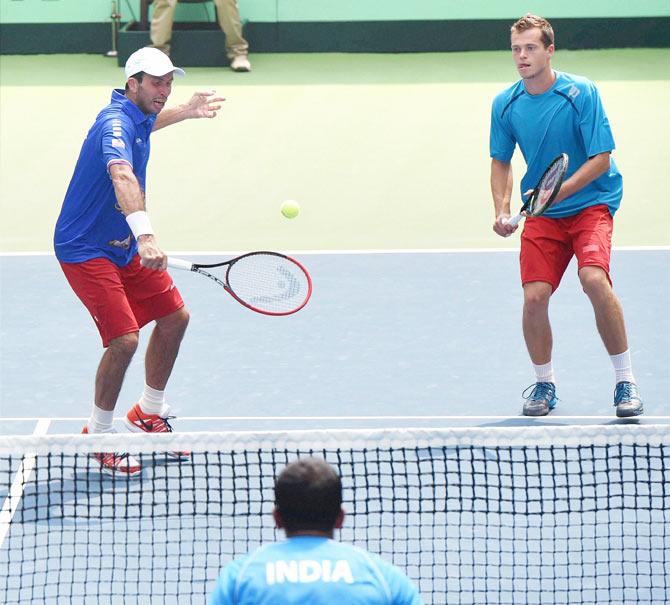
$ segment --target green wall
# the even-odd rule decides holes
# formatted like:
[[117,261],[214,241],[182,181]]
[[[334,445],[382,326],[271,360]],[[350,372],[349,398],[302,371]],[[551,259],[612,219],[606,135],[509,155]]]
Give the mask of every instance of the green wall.
[[[548,17],[559,33],[561,47],[574,49],[601,48],[670,47],[670,0],[566,0],[562,3],[546,0],[238,0],[247,38],[254,52],[439,52],[504,49],[508,47],[508,27],[520,15],[531,12]],[[111,42],[110,20],[112,0],[0,0],[0,54],[107,53]],[[172,49],[190,48],[192,56],[180,56],[184,65],[225,65],[224,38],[215,22],[213,3],[179,3]],[[140,17],[140,0],[116,0],[123,27],[118,40],[120,60],[135,49],[150,42],[146,28],[136,24]],[[203,47],[210,51],[208,57],[203,57]]]
[[[435,20],[513,19],[527,12],[534,12],[550,18],[635,17],[670,16],[670,0],[565,0],[561,3],[554,0],[324,0],[238,0],[243,18],[251,22],[397,21]],[[0,0],[0,23],[91,23],[108,22],[110,14],[111,0]],[[198,4],[180,6],[177,18],[181,20],[205,20],[212,10]],[[123,22],[131,21],[139,16],[140,0],[118,0]]]
[[572,17],[629,17],[670,15],[670,0],[587,0],[565,0],[561,2],[542,0],[353,0],[278,0],[279,21],[369,21],[392,20],[443,20],[514,19],[529,11],[551,18]]

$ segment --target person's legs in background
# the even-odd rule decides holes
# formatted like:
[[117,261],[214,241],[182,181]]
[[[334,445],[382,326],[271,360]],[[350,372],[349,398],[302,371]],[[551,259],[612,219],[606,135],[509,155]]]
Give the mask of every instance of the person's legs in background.
[[150,29],[150,34],[152,46],[164,52],[169,55],[175,11],[177,4],[176,0],[154,0],[153,5],[153,12]]
[[243,72],[247,72],[251,70],[251,66],[248,57],[248,43],[244,38],[242,34],[242,26],[238,6],[236,0],[213,0],[216,6],[218,22],[226,37],[226,49],[227,55],[231,62],[230,64],[232,71]]

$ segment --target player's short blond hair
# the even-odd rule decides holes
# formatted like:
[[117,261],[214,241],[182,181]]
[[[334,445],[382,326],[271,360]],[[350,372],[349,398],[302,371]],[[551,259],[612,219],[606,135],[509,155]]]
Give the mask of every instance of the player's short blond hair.
[[545,19],[539,16],[528,13],[517,21],[514,24],[511,28],[511,33],[519,33],[536,28],[541,30],[541,39],[545,48],[554,44],[554,32],[550,23]]

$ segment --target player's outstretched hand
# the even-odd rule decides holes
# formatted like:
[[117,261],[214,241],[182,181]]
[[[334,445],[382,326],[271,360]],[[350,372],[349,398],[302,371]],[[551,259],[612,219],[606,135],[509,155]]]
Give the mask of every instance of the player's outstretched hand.
[[217,115],[217,111],[221,109],[221,104],[226,98],[214,96],[216,91],[211,90],[209,91],[203,91],[195,92],[189,101],[184,106],[186,110],[188,118],[213,118]]

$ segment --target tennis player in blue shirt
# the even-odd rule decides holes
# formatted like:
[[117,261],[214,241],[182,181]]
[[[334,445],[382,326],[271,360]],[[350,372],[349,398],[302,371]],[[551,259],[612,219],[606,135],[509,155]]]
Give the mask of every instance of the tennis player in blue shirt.
[[616,145],[596,86],[586,78],[552,70],[551,61],[555,50],[553,29],[547,20],[529,13],[511,27],[512,55],[521,79],[498,95],[493,102],[490,133],[491,187],[495,210],[494,232],[507,237],[518,228],[508,224],[513,183],[511,161],[516,145],[520,148],[528,167],[519,190],[527,196],[555,157],[565,152],[569,157],[569,170],[554,203],[544,215],[526,219],[521,239],[520,261],[524,300],[522,323],[524,336],[537,380],[524,394],[523,414],[531,416],[545,416],[557,403],[552,354],[552,333],[548,313],[549,300],[557,288],[572,256],[577,256],[579,280],[593,307],[597,328],[611,359],[615,373],[614,403],[618,417],[642,415],[643,408],[633,373],[621,303],[613,292],[610,276],[611,241],[614,215],[619,206],[623,191],[622,178],[611,155]]
[[267,545],[241,559],[236,559],[223,569],[210,599],[210,605],[421,605],[422,601],[417,590],[403,573],[397,568],[365,550],[333,540],[334,530],[342,527],[344,516],[342,508],[342,487],[340,478],[333,468],[322,459],[307,458],[294,461],[281,472],[275,483],[275,508],[273,514],[277,527],[285,530],[287,540]]
[[[145,356],[145,385],[140,401],[126,414],[125,423],[133,431],[164,432],[171,430],[164,394],[189,318],[182,299],[166,270],[167,257],[158,245],[145,207],[146,168],[149,157],[151,133],[159,129],[190,118],[214,118],[222,100],[209,92],[198,92],[184,105],[163,109],[171,92],[174,74],[184,75],[161,50],[146,47],[132,53],[125,66],[126,87],[113,91],[110,103],[100,112],[85,139],[57,221],[54,238],[55,252],[69,283],[91,315],[100,333],[105,350],[96,373],[94,406],[83,433],[112,432],[113,414],[125,373],[138,345],[139,329],[152,321],[156,322]],[[141,472],[139,461],[124,453],[111,452],[96,454],[104,471],[130,476]]]

